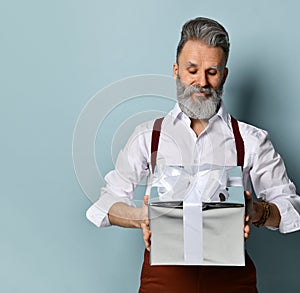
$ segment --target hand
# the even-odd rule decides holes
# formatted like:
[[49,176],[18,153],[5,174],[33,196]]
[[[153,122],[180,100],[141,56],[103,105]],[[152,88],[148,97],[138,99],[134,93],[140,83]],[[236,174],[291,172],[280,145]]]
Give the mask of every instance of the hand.
[[141,228],[143,233],[143,237],[145,244],[146,249],[149,251],[150,251],[151,242],[150,240],[151,236],[150,225],[149,227],[150,222],[148,216],[148,206],[149,196],[145,194],[142,209],[142,215],[143,219],[141,223]]
[[253,216],[255,213],[254,205],[251,193],[249,191],[245,191],[244,193],[245,199],[245,203],[246,207],[245,216],[244,235],[245,240],[246,239],[249,237],[251,229],[251,227]]

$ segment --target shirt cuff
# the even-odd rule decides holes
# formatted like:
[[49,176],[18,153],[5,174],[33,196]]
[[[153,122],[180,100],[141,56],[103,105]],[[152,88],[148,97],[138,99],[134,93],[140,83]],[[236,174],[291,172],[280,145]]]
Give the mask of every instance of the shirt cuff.
[[86,212],[86,216],[88,220],[98,227],[106,227],[111,226],[110,222],[109,221],[107,212],[106,212],[102,209],[98,207],[97,202],[91,206]]
[[300,230],[300,216],[293,206],[289,201],[290,200],[282,200],[278,201],[274,200],[270,202],[275,204],[278,208],[281,216],[281,219],[279,227],[279,231],[282,233],[288,233]]
[[86,215],[87,219],[97,226],[98,227],[106,227],[111,226],[111,224],[108,217],[108,213],[113,204],[117,203],[118,202],[122,202],[130,206],[135,206],[134,204],[129,198],[116,196],[112,194],[104,192],[103,193],[97,201],[87,210]]

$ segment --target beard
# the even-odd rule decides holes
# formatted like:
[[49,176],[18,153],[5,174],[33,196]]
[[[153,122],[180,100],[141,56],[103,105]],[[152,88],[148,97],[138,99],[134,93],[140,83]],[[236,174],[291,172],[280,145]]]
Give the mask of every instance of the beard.
[[[214,116],[219,108],[221,102],[221,98],[223,93],[223,88],[221,85],[218,89],[214,89],[210,87],[200,87],[192,85],[191,86],[187,86],[182,83],[179,75],[176,79],[177,94],[177,98],[179,106],[183,113],[185,113],[188,117],[192,119],[209,120],[213,116]],[[198,95],[202,93],[207,96]]]

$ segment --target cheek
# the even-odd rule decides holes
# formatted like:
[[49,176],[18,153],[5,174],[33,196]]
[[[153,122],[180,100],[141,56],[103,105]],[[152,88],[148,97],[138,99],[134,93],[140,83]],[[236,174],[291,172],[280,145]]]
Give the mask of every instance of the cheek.
[[212,88],[217,88],[218,87],[220,83],[219,80],[210,80],[209,83]]
[[181,73],[180,71],[179,74],[181,82],[188,86],[194,83],[195,82],[195,78],[189,74],[184,72]]
[[217,76],[212,76],[214,77],[208,78],[208,82],[211,87],[216,89],[217,88],[222,84],[222,80],[221,76],[215,77]]

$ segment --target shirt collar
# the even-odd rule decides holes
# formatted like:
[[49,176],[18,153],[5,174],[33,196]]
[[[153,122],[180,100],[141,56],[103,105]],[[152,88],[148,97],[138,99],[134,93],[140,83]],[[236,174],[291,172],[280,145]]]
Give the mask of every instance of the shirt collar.
[[[229,119],[229,114],[226,109],[224,104],[222,100],[221,103],[220,107],[218,111],[209,121],[212,122],[218,117],[220,117],[230,128],[229,124],[230,120]],[[173,117],[173,121],[175,124],[177,120],[188,119],[190,122],[190,118],[187,115],[182,112],[177,102],[174,107],[170,112],[169,114]]]

